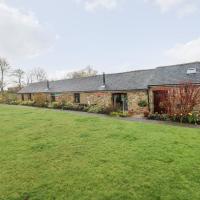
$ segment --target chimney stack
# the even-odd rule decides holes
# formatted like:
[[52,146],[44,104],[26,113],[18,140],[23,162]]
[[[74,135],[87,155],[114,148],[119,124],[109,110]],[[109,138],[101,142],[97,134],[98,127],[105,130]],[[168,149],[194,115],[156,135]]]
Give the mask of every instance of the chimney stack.
[[47,90],[49,90],[50,89],[49,82],[47,79]]
[[105,73],[103,73],[103,86],[107,85],[106,84],[106,80]]

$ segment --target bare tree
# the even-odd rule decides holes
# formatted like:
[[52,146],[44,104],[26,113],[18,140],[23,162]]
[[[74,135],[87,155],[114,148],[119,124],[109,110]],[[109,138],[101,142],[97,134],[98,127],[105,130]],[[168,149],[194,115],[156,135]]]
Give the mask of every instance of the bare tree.
[[98,75],[96,74],[99,73],[90,66],[87,67],[81,70],[68,73],[66,76],[68,78],[75,78],[86,77]]
[[3,93],[5,85],[6,85],[5,76],[8,72],[10,68],[10,66],[5,58],[0,58],[0,70],[1,76],[0,83],[1,93]]
[[26,78],[25,79],[27,80],[25,81],[27,85],[28,85],[34,82],[34,75],[32,70],[25,73],[25,75]]
[[39,67],[38,68],[34,68],[32,72],[33,77],[34,81],[38,82],[43,81],[47,79],[47,74],[45,70]]
[[17,83],[18,86],[21,90],[24,80],[23,82],[25,73],[22,69],[15,69],[12,74],[12,76],[16,78],[17,79],[13,82]]

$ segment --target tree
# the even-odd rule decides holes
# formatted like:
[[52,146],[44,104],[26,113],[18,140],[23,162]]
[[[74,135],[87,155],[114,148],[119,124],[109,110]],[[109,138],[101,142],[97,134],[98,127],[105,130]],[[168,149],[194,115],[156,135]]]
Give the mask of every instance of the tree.
[[26,81],[26,85],[28,85],[34,82],[34,75],[32,70],[25,73],[25,75],[26,79],[25,77]]
[[0,58],[0,73],[1,77],[0,82],[1,93],[3,93],[5,85],[6,85],[5,76],[8,72],[10,68],[10,66],[5,58]]
[[66,76],[68,78],[75,78],[86,77],[98,75],[96,74],[99,73],[90,66],[87,67],[81,70],[68,73]]
[[32,71],[33,80],[37,82],[38,82],[42,81],[47,80],[47,74],[45,70],[39,67],[38,68],[34,68]]
[[16,78],[17,79],[13,82],[17,83],[18,86],[21,90],[23,83],[23,81],[25,73],[22,69],[15,69],[12,74],[12,76]]

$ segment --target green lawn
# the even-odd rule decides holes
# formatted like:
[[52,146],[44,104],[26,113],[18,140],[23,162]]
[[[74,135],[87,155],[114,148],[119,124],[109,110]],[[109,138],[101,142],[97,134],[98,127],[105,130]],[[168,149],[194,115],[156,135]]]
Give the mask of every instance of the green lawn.
[[195,200],[200,199],[200,129],[181,128],[163,125],[155,125],[122,121],[115,119],[83,116],[50,110],[26,108],[0,105],[0,200],[46,200],[50,199],[77,200],[127,200],[131,199],[136,200]]

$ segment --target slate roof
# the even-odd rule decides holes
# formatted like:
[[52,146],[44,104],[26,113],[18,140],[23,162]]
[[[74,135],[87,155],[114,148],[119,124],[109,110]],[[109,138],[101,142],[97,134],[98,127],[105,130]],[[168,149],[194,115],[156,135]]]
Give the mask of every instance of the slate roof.
[[[200,62],[195,62],[193,63],[189,63],[177,65],[167,66],[163,67],[159,67],[155,69],[154,74],[150,81],[149,80],[149,85],[162,85],[175,84],[179,84],[185,82],[200,83]],[[187,74],[187,70],[190,68],[196,68],[197,72],[196,74]]]
[[[191,63],[162,67],[158,67],[154,69],[133,71],[129,72],[120,73],[112,74],[106,74],[106,84],[105,88],[101,87],[103,84],[103,75],[99,75],[85,78],[67,79],[49,82],[49,89],[47,89],[47,82],[33,83],[23,88],[19,93],[36,93],[43,92],[50,93],[73,92],[82,92],[103,91],[101,90],[108,91],[114,91],[133,90],[137,90],[146,89],[152,85],[160,85],[177,84],[188,81],[195,83],[200,83],[200,62]],[[197,68],[197,73],[188,75],[186,70],[190,68]]]

